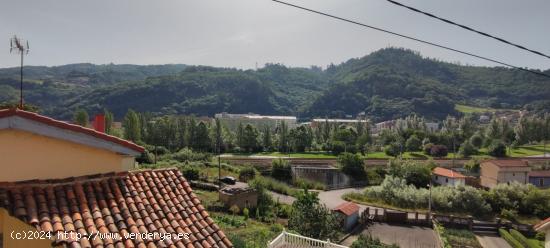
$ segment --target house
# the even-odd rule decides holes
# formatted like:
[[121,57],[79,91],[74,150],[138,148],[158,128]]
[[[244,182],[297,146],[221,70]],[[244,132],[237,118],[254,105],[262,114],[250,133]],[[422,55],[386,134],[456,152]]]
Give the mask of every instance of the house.
[[480,164],[480,178],[481,186],[488,188],[491,188],[501,183],[509,183],[514,181],[525,184],[529,182],[528,179],[528,175],[531,170],[527,162],[519,159],[497,159],[493,160],[485,161]]
[[542,232],[545,233],[545,248],[550,248],[550,217],[548,218],[547,218],[536,225],[534,226],[534,230],[538,232]]
[[332,209],[335,213],[342,217],[342,226],[344,230],[349,231],[353,229],[358,222],[359,216],[359,207],[357,204],[350,202],[345,202]]
[[237,206],[241,211],[245,208],[254,208],[257,206],[258,196],[258,192],[252,188],[246,187],[227,187],[219,190],[219,200],[227,207]]
[[550,188],[550,170],[541,171],[543,170],[539,171],[531,171],[529,174],[529,182],[537,187],[542,188]]
[[42,179],[51,179],[102,173],[126,171],[135,168],[135,157],[143,152],[144,148],[131,142],[88,128],[52,119],[35,113],[17,109],[0,110],[0,154],[3,166],[17,167],[17,170],[10,170],[10,173],[0,173],[0,182]]
[[[70,124],[30,112],[14,109],[0,111],[0,151],[2,159],[0,166],[5,173],[0,173],[0,247],[152,247],[233,247],[229,240],[208,214],[180,171],[176,169],[134,170],[134,157],[142,153],[143,148],[131,142],[114,137],[95,130]],[[31,240],[19,237],[24,233],[31,232],[41,238]]]
[[432,174],[432,181],[438,185],[453,186],[465,185],[465,179],[466,177],[460,173],[452,170],[440,167],[437,167],[433,169]]

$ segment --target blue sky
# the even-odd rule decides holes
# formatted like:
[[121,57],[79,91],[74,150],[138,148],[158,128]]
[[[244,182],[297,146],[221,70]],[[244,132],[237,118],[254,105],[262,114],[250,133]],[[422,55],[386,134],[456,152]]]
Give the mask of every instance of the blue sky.
[[[339,63],[351,58],[359,57],[388,46],[405,47],[418,51],[425,56],[465,64],[490,66],[494,64],[363,28],[294,9],[266,0],[96,0],[92,1],[72,0],[24,0],[10,1],[4,0],[0,9],[0,40],[5,40],[5,49],[0,54],[0,67],[11,67],[19,65],[18,57],[9,53],[8,39],[15,34],[30,40],[31,50],[25,64],[38,65],[56,65],[87,62],[99,64],[109,63],[152,64],[182,63],[244,68],[253,68],[271,62],[294,66],[326,65],[332,63]],[[495,41],[401,8],[382,0],[287,0],[292,3],[302,5],[383,28],[432,41],[524,67],[543,69],[550,69],[550,60]],[[399,0],[404,3],[479,29],[550,55],[550,31],[548,33],[550,1],[538,0],[523,1],[501,0]]]

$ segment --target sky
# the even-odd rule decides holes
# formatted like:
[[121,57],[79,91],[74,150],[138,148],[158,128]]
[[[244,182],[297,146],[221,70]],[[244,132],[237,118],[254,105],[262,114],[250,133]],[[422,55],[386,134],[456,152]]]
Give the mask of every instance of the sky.
[[[472,65],[491,66],[495,64],[328,18],[296,9],[268,0],[98,0],[91,1],[75,0],[0,0],[0,41],[5,40],[5,48],[0,50],[0,67],[14,67],[19,65],[19,57],[9,53],[9,40],[14,34],[29,40],[31,50],[24,63],[28,65],[59,65],[72,63],[119,64],[169,64],[174,63],[243,68],[261,67],[266,63],[279,63],[289,66],[308,67],[312,65],[323,66],[341,63],[351,58],[357,58],[386,47],[403,47],[418,51],[425,56],[446,61]],[[550,60],[391,4],[384,0],[286,0],[292,3],[441,44],[481,55],[522,67],[545,69],[550,68]],[[542,0],[519,1],[513,0],[397,0],[403,3],[507,39],[550,55],[550,33],[548,29],[550,22],[550,1]]]

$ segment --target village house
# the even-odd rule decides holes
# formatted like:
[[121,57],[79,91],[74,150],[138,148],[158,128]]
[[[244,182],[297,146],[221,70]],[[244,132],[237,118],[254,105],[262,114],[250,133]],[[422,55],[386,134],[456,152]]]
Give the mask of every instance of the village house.
[[503,183],[517,182],[525,184],[529,182],[528,180],[528,176],[531,169],[527,163],[528,162],[518,159],[498,159],[494,160],[485,161],[480,164],[480,176],[481,186],[488,188],[494,187],[498,184]]
[[219,191],[219,199],[225,206],[229,208],[233,206],[237,206],[241,211],[245,208],[251,209],[257,206],[258,197],[258,193],[255,189],[248,187],[225,187]]
[[[180,171],[176,169],[134,170],[135,164],[134,157],[144,151],[143,147],[98,131],[55,120],[32,112],[12,109],[0,111],[0,149],[2,160],[0,166],[4,172],[0,176],[0,247],[152,247],[233,247],[229,240],[208,214]],[[23,234],[31,232],[43,238],[39,239],[21,238]]]
[[360,209],[358,205],[352,202],[345,202],[332,209],[335,213],[341,217],[342,221],[341,225],[342,227],[345,231],[349,231],[353,229],[358,222],[359,218],[359,211]]
[[539,188],[550,188],[550,170],[544,170],[546,171],[540,170],[542,171],[531,171],[529,174],[529,182]]
[[545,233],[545,248],[550,248],[550,217],[546,219],[534,226],[534,230],[538,232],[542,232]]
[[448,186],[460,186],[458,185],[464,186],[465,184],[465,176],[458,172],[453,171],[453,170],[440,167],[437,167],[433,169],[432,174],[432,181],[437,184],[439,185]]

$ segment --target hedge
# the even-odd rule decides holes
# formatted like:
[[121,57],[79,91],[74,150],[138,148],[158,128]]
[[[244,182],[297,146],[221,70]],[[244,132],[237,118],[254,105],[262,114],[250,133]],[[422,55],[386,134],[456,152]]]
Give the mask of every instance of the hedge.
[[514,229],[510,229],[510,233],[513,238],[522,243],[525,247],[532,248],[544,248],[540,246],[537,241],[528,239],[522,234],[518,231]]
[[499,231],[500,236],[508,242],[508,244],[514,248],[524,248],[524,247],[521,242],[520,242],[513,237],[509,232],[504,229],[500,228]]

